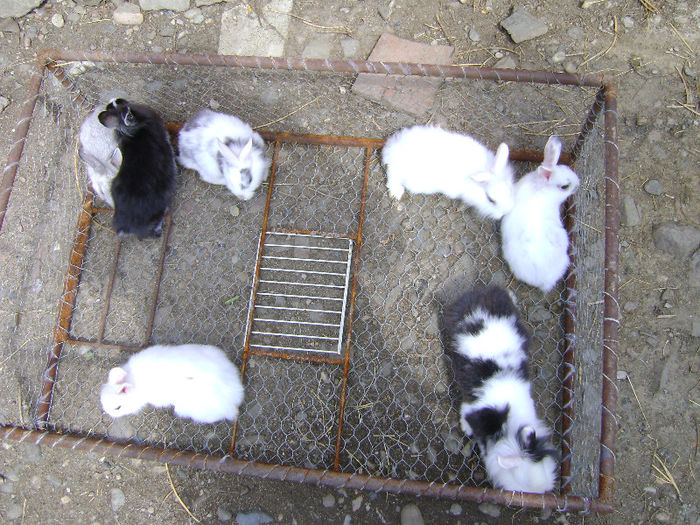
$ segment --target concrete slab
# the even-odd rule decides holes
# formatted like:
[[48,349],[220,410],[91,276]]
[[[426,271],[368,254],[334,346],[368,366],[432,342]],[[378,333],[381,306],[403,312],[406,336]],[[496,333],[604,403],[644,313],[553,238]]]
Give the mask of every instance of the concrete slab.
[[[369,74],[364,73],[359,75],[352,88],[353,92],[396,108],[418,116],[424,115],[432,105],[436,93],[442,81],[441,79],[412,76]],[[369,61],[399,62],[449,65],[455,48],[450,46],[440,45],[429,45],[400,38],[388,33],[383,33],[368,58]]]
[[288,14],[292,8],[293,0],[271,0],[261,7],[259,17],[257,12],[246,5],[240,5],[222,13],[218,53],[225,55],[266,56],[280,57],[284,55],[284,45],[288,32],[290,18]]

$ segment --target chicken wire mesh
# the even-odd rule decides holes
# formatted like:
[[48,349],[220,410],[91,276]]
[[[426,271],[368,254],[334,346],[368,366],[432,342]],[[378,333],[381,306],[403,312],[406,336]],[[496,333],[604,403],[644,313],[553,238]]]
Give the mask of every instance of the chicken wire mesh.
[[[444,359],[438,326],[442,306],[469,287],[494,283],[512,288],[532,333],[531,368],[537,408],[555,430],[556,444],[562,447],[561,485],[553,499],[500,499],[513,504],[587,508],[600,494],[600,446],[603,360],[612,343],[604,344],[606,237],[605,137],[600,87],[559,83],[555,74],[546,83],[410,76],[411,93],[431,98],[428,112],[418,116],[406,111],[396,90],[377,101],[355,89],[356,72],[274,63],[274,67],[225,67],[184,57],[139,62],[93,54],[92,60],[63,60],[57,55],[43,71],[27,137],[0,235],[3,350],[0,371],[0,422],[7,428],[50,431],[219,458],[329,472],[365,479],[396,480],[418,494],[440,484],[457,490],[450,495],[466,498],[498,498],[488,484],[476,450],[459,429],[456,391]],[[469,133],[493,148],[503,140],[511,146],[519,175],[533,168],[549,134],[560,135],[583,183],[567,210],[574,264],[566,282],[548,295],[514,280],[501,256],[497,223],[479,218],[466,205],[437,195],[406,195],[398,204],[389,198],[379,157],[382,139],[403,126],[428,122]],[[91,107],[117,94],[156,108],[174,129],[203,106],[237,115],[264,133],[273,164],[271,177],[250,201],[239,201],[223,187],[204,183],[192,171],[180,169],[177,191],[162,239],[119,241],[110,229],[110,211],[93,197],[76,151],[79,126]],[[244,373],[245,401],[237,424],[200,425],[154,408],[115,421],[101,412],[98,393],[109,369],[125,361],[139,347],[154,344],[212,344],[222,347]]]

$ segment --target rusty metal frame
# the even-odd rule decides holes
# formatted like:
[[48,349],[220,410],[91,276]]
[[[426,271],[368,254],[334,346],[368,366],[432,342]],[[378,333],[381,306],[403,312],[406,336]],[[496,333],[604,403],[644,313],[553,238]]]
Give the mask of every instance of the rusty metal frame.
[[[281,142],[365,147],[366,151],[361,206],[355,242],[355,257],[346,332],[346,349],[344,359],[304,358],[344,366],[334,470],[319,470],[238,460],[232,457],[237,426],[233,428],[230,455],[216,456],[61,433],[46,430],[59,357],[65,343],[83,342],[69,338],[71,318],[77,294],[81,268],[94,215],[106,211],[93,207],[92,193],[84,195],[59,306],[56,327],[43,382],[35,430],[1,424],[0,435],[2,439],[143,459],[277,480],[307,482],[338,488],[349,488],[496,503],[521,507],[605,513],[614,511],[614,479],[617,391],[616,380],[619,318],[618,287],[618,251],[619,201],[616,86],[614,78],[601,75],[577,75],[537,71],[492,69],[488,68],[342,60],[338,61],[306,59],[119,52],[79,52],[50,49],[38,54],[38,62],[30,80],[27,97],[22,106],[13,144],[0,183],[0,233],[45,70],[50,70],[72,93],[76,103],[86,106],[85,100],[73,87],[56,62],[85,60],[117,63],[222,66],[274,70],[393,74],[598,87],[596,98],[570,154],[561,156],[561,162],[574,164],[585,140],[602,113],[604,128],[605,195],[605,225],[603,355],[599,481],[597,498],[569,496],[571,435],[573,421],[574,349],[573,327],[576,311],[574,294],[568,296],[562,321],[567,335],[563,344],[562,373],[562,456],[560,493],[534,494],[500,491],[495,489],[407,480],[339,472],[339,453],[342,448],[342,428],[346,380],[350,365],[349,352],[367,183],[371,151],[382,146],[384,140],[262,132],[264,139],[275,141],[274,160],[275,166]],[[146,340],[150,338],[171,223],[169,216],[163,238]],[[540,152],[512,151],[512,160],[540,161],[543,157]],[[259,247],[263,244],[274,180],[274,168],[270,178],[265,215]],[[135,350],[139,348],[103,343],[104,323],[109,307],[108,303],[103,310],[98,344]],[[576,289],[576,274],[572,271],[566,281],[568,294]],[[111,294],[119,253],[118,244],[108,293]],[[246,346],[241,370],[243,374],[250,351]],[[570,228],[573,221],[570,206],[566,224]],[[172,133],[178,126],[169,126]]]

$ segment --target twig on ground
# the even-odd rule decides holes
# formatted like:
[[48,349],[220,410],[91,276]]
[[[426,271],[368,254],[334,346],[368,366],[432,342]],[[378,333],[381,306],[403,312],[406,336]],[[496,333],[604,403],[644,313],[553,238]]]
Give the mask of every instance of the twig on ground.
[[647,426],[649,426],[649,423],[647,418],[645,414],[641,403],[637,395],[634,387],[629,376],[628,374],[627,379],[630,386],[633,394],[637,402],[644,420]]
[[684,44],[689,50],[690,52],[694,54],[695,52],[694,50],[680,33],[671,22],[669,25],[676,34],[681,40]]
[[586,64],[592,61],[602,57],[606,55],[614,46],[617,40],[618,27],[617,22],[617,17],[613,15],[613,26],[614,32],[612,41],[608,48],[602,52],[596,54],[580,63],[578,67],[581,68]]
[[435,18],[440,28],[440,29],[446,38],[449,44],[454,47],[455,46],[454,41],[454,40],[447,32],[439,18],[438,14],[436,12]]
[[658,9],[654,3],[649,0],[639,0],[642,5],[648,13],[658,13]]
[[25,518],[25,514],[27,501],[26,497],[24,498],[23,499],[22,513],[21,520],[21,525],[24,525]]
[[104,229],[112,233],[112,234],[116,234],[116,232],[112,229],[93,218],[92,222],[97,226],[100,228]]
[[302,109],[311,104],[319,100],[323,96],[319,96],[314,99],[310,101],[303,104],[293,111],[277,119],[261,125],[255,127],[252,129],[258,129],[269,126],[273,124],[277,123],[293,115]]
[[202,522],[192,514],[192,513],[182,500],[177,491],[174,485],[170,471],[168,463],[165,463],[166,472],[169,480],[172,491],[175,496],[177,500],[183,508],[194,521],[198,523]]
[[658,467],[652,463],[652,467],[659,473],[661,481],[672,485],[676,491],[680,500],[681,498],[681,494],[673,476],[661,458],[654,452],[654,458],[658,461],[661,466],[663,470]]
[[322,29],[326,32],[338,33],[347,34],[351,33],[351,29],[346,26],[326,26],[314,23],[307,19],[291,13],[280,11],[266,6],[266,10],[275,13],[285,15],[297,19],[303,23],[310,26],[315,28]]

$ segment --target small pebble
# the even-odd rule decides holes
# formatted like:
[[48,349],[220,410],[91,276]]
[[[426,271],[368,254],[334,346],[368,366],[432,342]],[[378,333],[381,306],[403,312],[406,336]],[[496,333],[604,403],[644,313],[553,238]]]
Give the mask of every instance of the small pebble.
[[9,105],[10,101],[7,97],[3,96],[0,96],[0,112],[4,111]]
[[361,494],[360,496],[359,496],[352,500],[352,508],[353,512],[357,512],[359,509],[362,503],[363,498]]
[[686,64],[683,68],[683,73],[687,76],[694,79],[696,77],[696,73],[695,72],[690,66]]
[[112,510],[115,512],[119,510],[123,506],[125,502],[125,496],[122,490],[118,488],[113,488],[110,492]]
[[563,62],[566,58],[566,54],[564,51],[560,50],[555,53],[552,57],[552,61],[555,63],[559,63]]
[[670,523],[671,519],[671,516],[666,512],[662,511],[657,513],[654,517],[656,521],[663,524],[668,523]]
[[620,380],[626,380],[628,376],[627,372],[623,370],[618,370],[617,373],[617,379]]
[[400,516],[400,525],[424,525],[424,520],[421,512],[417,505],[411,503],[406,505],[401,509]]
[[456,503],[453,503],[450,508],[449,513],[454,516],[460,516],[462,512],[462,506]]
[[69,496],[65,495],[64,496],[60,498],[60,500],[61,504],[65,505],[71,502],[71,498]]
[[473,28],[469,31],[468,35],[469,39],[475,42],[477,42],[481,40],[481,36],[480,35],[476,29]]
[[483,503],[478,506],[479,510],[484,514],[494,518],[499,518],[501,514],[501,510],[499,506],[492,503]]
[[229,210],[230,214],[234,217],[238,217],[240,214],[240,210],[237,205],[232,205]]
[[231,512],[225,507],[223,506],[219,506],[216,511],[218,519],[223,522],[226,522],[231,520],[233,516]]
[[566,61],[564,65],[564,71],[567,73],[571,74],[575,74],[577,71],[577,66],[574,62],[570,61]]
[[634,19],[629,16],[625,16],[621,18],[622,25],[626,28],[629,29],[633,27],[634,25]]
[[57,13],[52,16],[51,21],[51,22],[54,26],[58,28],[62,28],[65,24],[65,21],[63,17],[60,13]]
[[662,195],[664,191],[663,184],[659,181],[655,179],[651,179],[644,184],[644,190],[649,194],[657,196]]
[[328,494],[323,497],[322,502],[322,503],[325,508],[330,508],[334,507],[336,502],[335,498],[332,494]]

